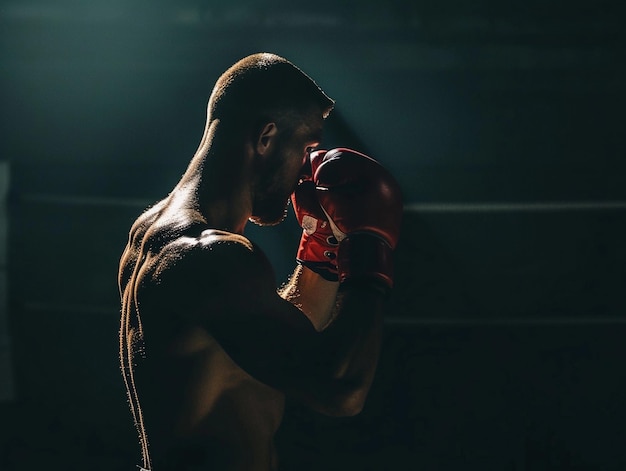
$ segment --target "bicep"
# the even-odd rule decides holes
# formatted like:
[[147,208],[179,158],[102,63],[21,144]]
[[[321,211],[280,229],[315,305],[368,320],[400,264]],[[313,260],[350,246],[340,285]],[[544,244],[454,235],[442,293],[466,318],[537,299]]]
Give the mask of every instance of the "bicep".
[[269,262],[263,253],[253,245],[242,245],[235,242],[213,245],[210,255],[211,261],[222,267],[217,284],[208,279],[204,289],[208,296],[203,297],[205,305],[197,311],[199,321],[238,365],[254,377],[274,387],[281,389],[293,378],[302,357],[306,352],[308,343],[316,334],[315,328],[298,307],[280,297],[277,293],[273,271]]
[[295,307],[286,301],[279,299],[272,307],[260,303],[247,312],[239,312],[226,318],[207,322],[207,329],[238,366],[257,379],[277,389],[283,390],[296,383],[306,362],[305,358],[311,350],[310,346],[314,340],[313,337],[318,335],[309,320]]

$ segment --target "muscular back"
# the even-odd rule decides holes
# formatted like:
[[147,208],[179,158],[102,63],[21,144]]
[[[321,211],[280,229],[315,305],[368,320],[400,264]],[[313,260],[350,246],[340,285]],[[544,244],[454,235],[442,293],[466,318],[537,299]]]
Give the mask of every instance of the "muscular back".
[[[273,276],[265,258],[254,245],[242,236],[212,229],[198,212],[173,207],[164,200],[140,216],[131,229],[129,241],[120,263],[119,284],[122,303],[120,338],[120,357],[130,405],[141,442],[144,468],[160,471],[206,465],[206,469],[235,470],[269,470],[275,467],[272,439],[282,417],[284,402],[283,394],[256,379],[235,361],[253,356],[259,329],[247,329],[241,320],[254,315],[242,285],[248,286],[252,293],[275,292]],[[254,284],[268,285],[256,290]],[[259,348],[267,348],[262,339]]]

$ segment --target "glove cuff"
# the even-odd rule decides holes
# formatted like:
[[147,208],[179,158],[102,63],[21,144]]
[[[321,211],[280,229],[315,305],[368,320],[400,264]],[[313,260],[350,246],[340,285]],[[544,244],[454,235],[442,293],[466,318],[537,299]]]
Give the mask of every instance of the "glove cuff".
[[338,243],[330,231],[331,230],[317,230],[309,235],[305,229],[302,234],[296,257],[297,263],[310,269],[329,281],[338,281],[338,277],[337,264],[336,260],[337,256]]

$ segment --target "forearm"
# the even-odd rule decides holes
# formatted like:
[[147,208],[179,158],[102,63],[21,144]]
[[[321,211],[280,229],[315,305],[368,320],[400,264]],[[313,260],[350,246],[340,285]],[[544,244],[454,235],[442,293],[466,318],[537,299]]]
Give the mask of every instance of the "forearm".
[[373,159],[356,151],[344,148],[338,148],[327,152],[322,150],[312,153],[303,170],[303,177],[292,197],[295,214],[303,230],[296,259],[330,277],[336,277],[342,284],[336,317],[331,316],[332,310],[324,312],[327,317],[319,317],[313,321],[319,334],[313,336],[305,363],[308,374],[298,379],[301,398],[319,411],[334,414],[353,414],[360,410],[373,380],[380,352],[383,304],[387,291],[393,287],[393,250],[397,244],[402,213],[401,189],[391,174]]
[[382,294],[365,286],[354,286],[339,293],[338,316],[325,330],[318,335],[308,350],[310,353],[306,361],[309,374],[303,376],[291,393],[312,408],[327,415],[353,415],[359,412],[363,406],[374,377],[381,348],[382,316],[382,308],[384,300]]
[[382,311],[384,300],[381,292],[371,289],[366,285],[354,285],[349,288],[341,291],[338,296],[337,309],[337,315],[333,322],[321,333],[322,341],[328,348],[328,364],[332,366],[333,377],[360,384],[365,387],[369,387],[373,378],[380,351],[382,331]]
[[327,327],[332,320],[336,310],[335,308],[339,285],[339,283],[328,281],[309,269],[298,264],[291,278],[279,291],[281,297],[289,301],[296,306],[307,316],[318,332]]

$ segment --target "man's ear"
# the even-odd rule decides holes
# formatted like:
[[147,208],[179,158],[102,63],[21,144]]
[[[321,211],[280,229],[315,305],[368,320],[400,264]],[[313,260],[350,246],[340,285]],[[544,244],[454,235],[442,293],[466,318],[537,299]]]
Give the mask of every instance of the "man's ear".
[[278,126],[273,122],[265,124],[265,125],[260,132],[256,144],[256,149],[257,153],[261,155],[265,155],[271,149],[274,144],[275,138],[278,132]]

